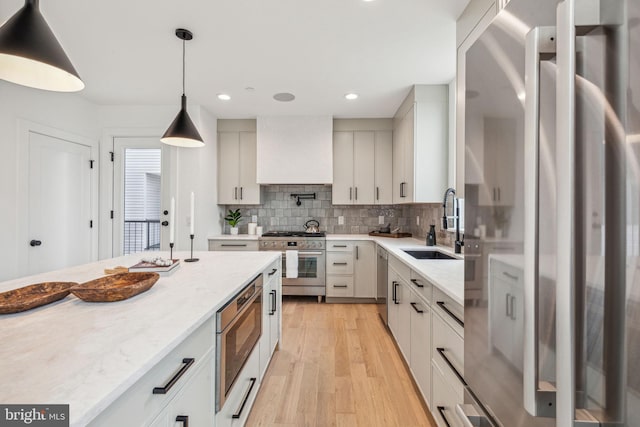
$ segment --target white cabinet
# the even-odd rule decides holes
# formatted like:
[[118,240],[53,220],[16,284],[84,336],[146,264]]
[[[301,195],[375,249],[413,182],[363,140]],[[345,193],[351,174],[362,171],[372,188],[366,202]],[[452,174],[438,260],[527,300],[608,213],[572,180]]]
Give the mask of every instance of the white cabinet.
[[514,205],[515,189],[515,184],[514,180],[516,164],[515,140],[517,131],[515,122],[509,119],[489,118],[484,118],[484,169],[483,184],[479,189],[479,205],[500,206],[510,206]]
[[375,252],[375,243],[368,241],[331,241],[327,243],[328,249],[326,253],[326,295],[329,299],[333,297],[350,298],[375,298],[376,287]]
[[436,422],[438,427],[463,427],[459,418],[456,414],[456,405],[463,403],[463,396],[457,394],[451,386],[452,382],[459,382],[458,379],[444,373],[442,369],[436,363],[432,363],[431,367],[432,371],[432,383],[433,393],[431,407],[430,407],[433,417]]
[[263,287],[263,302],[262,335],[260,342],[260,377],[263,378],[267,368],[278,343],[280,338],[281,322],[281,303],[282,299],[281,288],[281,273],[280,269],[281,261],[279,260],[271,265],[263,274],[264,278]]
[[523,332],[524,328],[523,319],[523,275],[521,270],[491,259],[489,283],[491,296],[490,315],[490,339],[493,347],[502,353],[517,369],[521,370],[523,366]]
[[393,155],[393,203],[439,203],[447,186],[448,172],[448,130],[449,114],[447,85],[415,85],[396,113],[394,120]]
[[390,279],[388,306],[388,325],[406,361],[410,362],[410,353],[411,335],[410,331],[411,313],[411,292],[405,280],[391,267],[389,269],[389,281]]
[[240,239],[209,239],[209,251],[258,251],[259,249],[258,240]]
[[256,176],[256,133],[247,131],[218,132],[218,204],[230,204],[234,205],[251,204],[260,204],[260,187],[257,183]]
[[332,192],[332,203],[336,205],[347,205],[352,204],[367,205],[391,203],[390,189],[391,169],[391,131],[335,131],[333,145],[333,164],[334,170]]
[[214,402],[213,397],[213,367],[214,361],[211,353],[208,358],[199,366],[192,379],[180,390],[167,409],[169,425],[172,426],[187,427],[188,425],[197,426],[206,426],[212,424],[214,415],[212,402]]
[[243,426],[247,418],[256,397],[260,382],[260,352],[258,348],[254,348],[241,371],[238,375],[221,410],[215,415],[215,426],[220,427]]
[[411,292],[410,335],[410,360],[409,364],[416,382],[428,406],[430,406],[431,400],[431,368],[428,362],[431,358],[431,311],[429,306],[421,298],[417,297],[415,293]]

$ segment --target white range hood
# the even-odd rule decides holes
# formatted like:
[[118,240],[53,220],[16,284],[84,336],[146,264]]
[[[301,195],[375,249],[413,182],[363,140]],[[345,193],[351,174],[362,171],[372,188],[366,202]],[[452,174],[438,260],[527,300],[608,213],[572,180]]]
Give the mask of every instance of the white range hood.
[[333,180],[333,120],[331,116],[279,116],[275,117],[257,117],[257,183],[262,184],[331,184]]

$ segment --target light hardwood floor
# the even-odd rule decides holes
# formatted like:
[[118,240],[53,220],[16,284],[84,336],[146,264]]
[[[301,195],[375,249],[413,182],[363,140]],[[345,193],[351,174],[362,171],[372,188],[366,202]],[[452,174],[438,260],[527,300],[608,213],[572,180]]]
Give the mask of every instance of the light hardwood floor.
[[390,427],[432,426],[407,370],[395,345],[379,318],[374,304],[318,304],[315,299],[285,298],[283,305],[283,335],[280,346],[271,361],[246,426],[299,427],[307,426]]

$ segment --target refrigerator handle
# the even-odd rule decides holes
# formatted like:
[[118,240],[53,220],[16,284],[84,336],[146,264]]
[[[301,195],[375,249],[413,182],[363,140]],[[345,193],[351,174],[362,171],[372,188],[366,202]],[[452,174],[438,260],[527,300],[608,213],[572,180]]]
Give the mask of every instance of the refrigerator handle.
[[[524,325],[523,388],[524,405],[527,412],[536,417],[555,417],[556,401],[555,391],[552,385],[539,379],[538,323],[539,301],[538,281],[539,253],[538,237],[539,194],[540,90],[540,62],[554,58],[556,54],[556,27],[535,27],[526,35],[525,56],[525,95],[524,192],[524,248],[523,303],[524,307],[523,320]],[[513,303],[507,300],[507,306]]]

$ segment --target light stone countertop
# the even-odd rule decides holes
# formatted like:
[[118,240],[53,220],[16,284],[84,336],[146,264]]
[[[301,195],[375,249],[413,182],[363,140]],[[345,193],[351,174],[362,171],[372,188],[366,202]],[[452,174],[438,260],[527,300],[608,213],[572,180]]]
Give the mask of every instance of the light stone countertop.
[[[3,385],[0,389],[0,401],[4,404],[70,404],[70,426],[85,426],[209,318],[238,291],[280,256],[273,252],[198,252],[199,263],[182,263],[171,275],[161,277],[150,290],[127,300],[110,303],[93,303],[83,302],[71,294],[60,301],[21,313],[0,316],[0,377]],[[145,254],[136,254],[0,283],[0,292],[45,281],[75,281],[80,283],[104,276],[103,269],[120,265],[129,266],[137,263]],[[188,252],[176,252],[175,257],[182,259],[188,258]],[[162,252],[152,254],[169,255]]]

